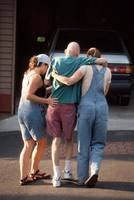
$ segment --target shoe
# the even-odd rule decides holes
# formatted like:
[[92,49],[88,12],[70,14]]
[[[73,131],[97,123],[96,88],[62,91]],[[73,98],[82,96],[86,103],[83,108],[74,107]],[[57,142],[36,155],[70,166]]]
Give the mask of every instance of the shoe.
[[57,178],[53,177],[52,181],[53,187],[60,187],[61,185],[61,177]]
[[91,176],[83,183],[88,187],[90,187],[90,188],[95,186],[98,180],[98,174],[95,174]]
[[35,177],[31,177],[27,176],[25,178],[21,179],[19,183],[20,183],[21,186],[29,184],[31,184],[31,183],[36,181],[37,179]]
[[51,179],[51,175],[50,174],[45,172],[41,173],[40,172],[39,168],[35,173],[31,173],[30,176],[30,177],[38,179]]
[[72,175],[71,171],[64,171],[64,179],[68,180],[72,180],[73,179],[73,175]]

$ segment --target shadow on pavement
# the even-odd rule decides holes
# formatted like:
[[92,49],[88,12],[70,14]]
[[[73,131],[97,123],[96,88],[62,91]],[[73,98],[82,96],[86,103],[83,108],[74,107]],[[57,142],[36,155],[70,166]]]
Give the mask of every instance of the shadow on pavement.
[[[109,131],[108,134],[107,144],[105,150],[105,159],[111,159],[130,160],[134,160],[133,153],[134,155],[134,135],[133,131]],[[14,159],[18,158],[20,153],[23,146],[23,142],[22,140],[20,131],[15,131],[17,132],[12,132],[4,133],[0,134],[0,158],[9,158]],[[48,146],[46,150],[45,157],[50,158],[51,150],[51,139],[52,138],[48,137]],[[76,133],[75,136],[75,142],[74,149],[73,158],[76,158],[77,152]],[[64,145],[63,146],[62,144],[61,157],[62,159],[64,156]],[[64,143],[64,141],[63,140],[63,145]]]
[[0,136],[0,158],[14,158],[14,159],[18,158],[23,145],[22,139],[20,133],[21,132],[14,132],[16,133],[7,134]]
[[110,190],[108,189],[112,190],[125,191],[134,192],[134,182],[122,182],[114,181],[116,182],[110,181],[101,181],[103,182],[99,181],[96,186],[96,188],[106,189]]
[[[95,188],[78,187],[76,183],[72,182],[67,182],[62,180],[62,188],[53,188],[52,185],[51,180],[41,180],[26,186],[19,186],[19,164],[18,160],[20,152],[22,148],[23,144],[20,132],[8,133],[2,133],[0,136],[0,161],[1,165],[0,176],[0,200],[64,200],[101,200],[134,200],[134,175],[133,171],[134,167],[134,132],[120,132],[109,132],[108,145],[107,145],[103,160],[98,183],[97,183]],[[46,170],[52,174],[51,151],[51,142],[49,139],[49,144],[47,150],[47,155],[44,156],[45,159],[41,161],[41,168]],[[76,165],[77,145],[75,141],[74,159],[72,161],[72,166],[74,177],[76,177]],[[62,158],[64,155],[64,145],[62,145],[61,156]],[[61,165],[64,166],[64,160],[65,159],[61,160]],[[122,153],[127,152],[124,154]]]

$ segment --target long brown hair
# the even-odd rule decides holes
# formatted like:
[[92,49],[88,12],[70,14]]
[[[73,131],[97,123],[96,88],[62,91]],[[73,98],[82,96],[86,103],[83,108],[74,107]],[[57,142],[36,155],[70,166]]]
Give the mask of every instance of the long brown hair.
[[37,56],[33,55],[35,56],[33,56],[29,59],[29,63],[27,68],[28,68],[26,71],[26,73],[30,72],[32,70],[36,67],[37,67],[38,60]]

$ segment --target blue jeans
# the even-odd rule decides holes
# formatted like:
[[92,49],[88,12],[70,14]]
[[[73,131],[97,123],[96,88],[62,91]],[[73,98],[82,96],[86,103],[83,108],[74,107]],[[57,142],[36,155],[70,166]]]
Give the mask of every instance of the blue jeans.
[[107,124],[108,108],[106,105],[102,106],[96,106],[98,107],[91,105],[93,106],[83,106],[79,107],[78,114],[78,147],[77,168],[77,174],[79,182],[84,182],[89,176],[90,175],[99,173],[100,166],[103,154],[106,141],[107,129]]

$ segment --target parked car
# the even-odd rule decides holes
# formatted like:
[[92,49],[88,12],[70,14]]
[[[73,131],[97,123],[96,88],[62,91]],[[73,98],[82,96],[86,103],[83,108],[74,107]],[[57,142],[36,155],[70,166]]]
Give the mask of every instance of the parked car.
[[106,58],[108,62],[108,66],[110,69],[112,73],[112,80],[108,96],[116,96],[118,101],[119,105],[128,105],[130,100],[132,89],[133,83],[134,69],[128,52],[123,40],[121,36],[117,31],[107,30],[89,29],[85,29],[59,28],[56,32],[52,42],[49,54],[51,58],[51,59],[56,56],[64,56],[64,50],[69,42],[74,41],[78,42],[80,44],[81,50],[81,55],[85,57],[87,50],[91,47],[96,47],[101,50],[102,56]]

